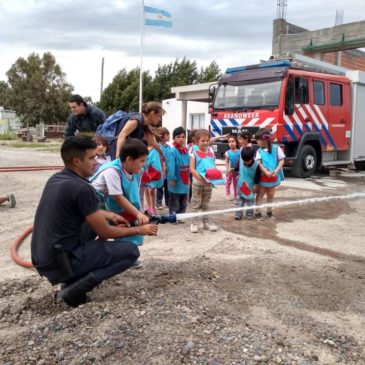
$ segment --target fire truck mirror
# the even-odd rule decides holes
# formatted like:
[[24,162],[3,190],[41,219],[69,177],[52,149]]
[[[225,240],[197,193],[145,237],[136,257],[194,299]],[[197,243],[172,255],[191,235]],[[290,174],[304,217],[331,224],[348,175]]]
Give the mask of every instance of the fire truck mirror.
[[211,85],[209,88],[209,98],[212,102],[213,100],[213,99],[215,95],[216,90],[216,86],[215,85]]

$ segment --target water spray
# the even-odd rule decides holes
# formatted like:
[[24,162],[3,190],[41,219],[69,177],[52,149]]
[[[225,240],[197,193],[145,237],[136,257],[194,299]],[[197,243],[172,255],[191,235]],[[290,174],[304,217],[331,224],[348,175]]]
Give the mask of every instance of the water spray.
[[359,192],[361,193],[354,193],[345,195],[329,196],[322,197],[318,198],[310,198],[292,201],[285,201],[273,203],[269,203],[261,205],[257,205],[226,209],[202,212],[183,213],[175,215],[177,220],[181,220],[195,218],[203,216],[212,215],[217,215],[234,212],[241,211],[246,211],[250,209],[254,209],[273,208],[278,208],[296,205],[302,205],[318,203],[334,200],[341,200],[359,198],[365,198],[365,193]]

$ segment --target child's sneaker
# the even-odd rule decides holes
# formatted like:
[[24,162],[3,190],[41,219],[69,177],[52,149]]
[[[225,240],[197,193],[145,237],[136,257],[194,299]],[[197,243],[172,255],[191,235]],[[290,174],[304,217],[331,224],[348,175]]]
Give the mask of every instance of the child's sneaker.
[[226,200],[230,200],[228,201],[232,200],[230,195],[227,195],[226,198]]
[[157,208],[157,210],[163,210],[164,209],[162,205],[158,205]]
[[255,218],[260,221],[263,221],[264,219],[264,218],[261,212],[255,214]]
[[190,229],[191,233],[198,233],[198,227],[197,223],[193,222],[194,223],[191,223]]
[[246,219],[248,220],[252,220],[253,219],[253,215],[252,214],[248,214],[247,216],[246,214]]
[[229,199],[231,201],[236,200],[236,197],[234,196],[230,196]]
[[242,218],[242,212],[241,214],[237,213],[235,215],[235,220],[241,220]]
[[204,229],[208,230],[212,232],[218,231],[217,230],[217,226],[212,222],[204,222]]
[[14,208],[16,205],[16,200],[14,195],[12,194],[8,194],[7,198],[8,198],[9,203],[9,207],[12,208]]
[[275,220],[275,217],[273,216],[273,212],[269,212],[271,211],[267,212],[267,218],[270,220]]

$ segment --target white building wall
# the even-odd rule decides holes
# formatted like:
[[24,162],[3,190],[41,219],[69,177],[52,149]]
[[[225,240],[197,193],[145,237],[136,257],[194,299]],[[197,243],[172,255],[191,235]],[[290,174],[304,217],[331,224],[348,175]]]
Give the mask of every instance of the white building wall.
[[[166,112],[163,118],[162,125],[167,128],[172,135],[172,131],[177,127],[182,126],[182,101],[173,98],[171,99],[167,99],[162,101],[162,107]],[[188,130],[192,129],[192,120],[194,116],[201,115],[203,122],[202,128],[208,129],[210,121],[210,116],[208,113],[208,103],[189,101],[187,103],[187,122],[186,126]]]

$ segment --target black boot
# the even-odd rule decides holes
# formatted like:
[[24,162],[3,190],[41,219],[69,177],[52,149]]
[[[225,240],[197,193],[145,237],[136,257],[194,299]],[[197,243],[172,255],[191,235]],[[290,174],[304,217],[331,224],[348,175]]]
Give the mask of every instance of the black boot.
[[69,285],[60,290],[58,296],[67,304],[73,307],[76,307],[82,304],[86,303],[87,299],[86,293],[92,290],[96,286],[100,283],[95,277],[94,273],[89,273],[89,274]]

